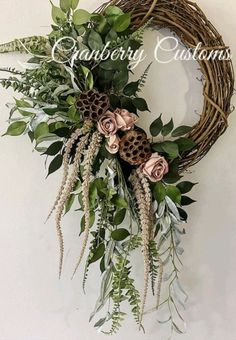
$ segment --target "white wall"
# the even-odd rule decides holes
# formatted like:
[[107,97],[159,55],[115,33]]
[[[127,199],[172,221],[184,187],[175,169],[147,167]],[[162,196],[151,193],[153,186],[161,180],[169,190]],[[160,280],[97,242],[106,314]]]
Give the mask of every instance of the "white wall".
[[[98,293],[98,274],[93,272],[89,281],[87,297],[82,294],[80,277],[82,270],[72,282],[70,276],[79,250],[78,237],[80,218],[79,213],[73,213],[64,218],[63,225],[66,241],[66,260],[62,279],[58,282],[58,247],[53,218],[48,224],[44,226],[44,220],[53,201],[60,179],[60,172],[45,180],[44,159],[34,152],[27,138],[17,138],[5,137],[0,139],[0,186],[1,190],[0,199],[0,236],[0,340],[74,340],[105,339],[105,335],[97,334],[92,326],[88,324],[88,318]],[[190,296],[187,307],[186,318],[188,325],[188,332],[181,339],[202,340],[232,340],[236,338],[235,310],[236,306],[236,257],[235,210],[236,192],[235,188],[236,150],[235,138],[236,132],[236,117],[233,113],[229,120],[230,127],[207,156],[186,175],[189,180],[200,182],[193,192],[193,196],[198,202],[188,209],[190,218],[184,243],[185,251],[183,260],[185,265],[182,271],[182,281]],[[154,112],[151,119],[161,112],[166,113],[167,119],[173,115],[177,123],[190,123],[196,120],[195,108],[200,113],[202,100],[200,83],[192,78],[197,75],[197,65],[192,63],[175,63],[167,66],[155,65],[145,90],[145,94]],[[36,34],[45,34],[49,31],[50,15],[50,5],[48,0],[35,1],[27,0],[0,0],[0,43],[18,37]],[[235,23],[236,5],[234,0],[204,0],[198,0],[199,4],[219,30],[236,55]],[[158,327],[155,314],[146,317],[147,335],[138,334],[131,318],[127,320],[123,329],[114,339],[130,340],[147,339],[167,339],[168,329]],[[8,111],[4,103],[11,101],[12,92],[1,90],[0,113],[0,133],[6,132]],[[17,64],[17,60],[23,60],[20,56],[2,55],[0,59],[0,67]],[[84,8],[95,9],[102,1],[84,1],[80,3]],[[147,35],[146,49],[151,51],[155,36]]]

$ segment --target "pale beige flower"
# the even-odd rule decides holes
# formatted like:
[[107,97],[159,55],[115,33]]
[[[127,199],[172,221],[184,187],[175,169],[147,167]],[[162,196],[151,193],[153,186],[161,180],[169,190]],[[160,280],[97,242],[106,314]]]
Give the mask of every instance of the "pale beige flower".
[[99,119],[97,127],[99,132],[107,137],[114,135],[115,135],[118,129],[116,118],[115,114],[113,112],[109,111],[108,111]]
[[117,135],[114,135],[110,136],[107,140],[106,146],[105,146],[108,152],[112,154],[114,154],[118,152],[119,148],[119,144],[120,140],[118,136]]
[[169,167],[167,162],[164,157],[160,156],[157,152],[155,153],[153,153],[151,157],[144,163],[140,166],[140,169],[142,173],[148,177],[150,181],[155,182],[162,180],[163,176],[169,171]]
[[128,110],[124,109],[116,109],[114,112],[116,119],[118,129],[122,130],[123,131],[129,130],[133,128],[138,119],[136,115],[134,113],[130,113]]

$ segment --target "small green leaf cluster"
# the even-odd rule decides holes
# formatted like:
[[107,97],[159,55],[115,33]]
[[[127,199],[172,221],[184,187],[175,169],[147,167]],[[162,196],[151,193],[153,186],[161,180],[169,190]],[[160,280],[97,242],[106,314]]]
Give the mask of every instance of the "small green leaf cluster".
[[187,221],[187,217],[188,217],[186,213],[183,209],[184,206],[187,206],[197,201],[185,195],[185,194],[190,192],[192,189],[197,183],[193,183],[188,181],[184,181],[180,182],[176,185],[170,184],[165,183],[164,180],[151,185],[151,188],[154,200],[158,203],[158,205],[162,202],[168,197],[178,206],[178,211],[182,220]]
[[167,124],[163,124],[162,115],[160,115],[150,126],[150,132],[153,137],[156,137],[160,135],[164,138],[169,136],[174,140],[162,141],[152,144],[152,148],[153,150],[165,155],[168,159],[173,160],[179,157],[183,153],[187,151],[191,151],[195,146],[195,142],[190,138],[186,136],[192,131],[192,127],[184,125],[174,128],[173,118]]
[[141,323],[140,322],[140,305],[141,301],[139,292],[134,285],[134,280],[130,277],[131,269],[130,262],[126,256],[118,255],[116,258],[116,262],[114,266],[113,272],[112,289],[111,294],[111,298],[114,304],[112,313],[111,314],[112,325],[109,334],[113,335],[120,329],[122,320],[126,314],[121,310],[121,302],[127,300],[131,308],[132,313],[137,324]]

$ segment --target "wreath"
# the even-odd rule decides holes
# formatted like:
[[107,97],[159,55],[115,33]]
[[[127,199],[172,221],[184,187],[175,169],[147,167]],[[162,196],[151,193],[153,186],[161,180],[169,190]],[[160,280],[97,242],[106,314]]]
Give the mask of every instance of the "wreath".
[[[56,226],[60,249],[59,276],[61,276],[63,265],[64,245],[62,227],[62,218],[73,206],[83,211],[80,231],[82,243],[74,275],[87,252],[83,280],[84,291],[90,268],[97,262],[102,275],[100,294],[89,321],[94,319],[97,314],[101,316],[94,326],[106,334],[114,334],[120,329],[128,305],[139,328],[143,329],[143,320],[149,289],[155,298],[154,311],[161,313],[166,308],[169,313],[168,319],[159,321],[170,323],[172,332],[182,333],[186,329],[181,309],[185,304],[187,296],[179,281],[179,272],[183,250],[181,241],[188,215],[183,208],[195,201],[187,195],[196,184],[182,180],[184,170],[196,163],[206,154],[217,139],[226,129],[228,116],[232,110],[230,103],[234,87],[234,74],[231,60],[208,58],[198,61],[203,75],[203,111],[199,121],[195,126],[174,126],[173,119],[165,123],[161,114],[150,126],[151,139],[138,124],[139,114],[148,114],[148,104],[141,94],[150,68],[150,64],[138,81],[129,82],[129,57],[111,59],[111,53],[122,47],[126,52],[130,47],[135,53],[142,45],[144,32],[149,28],[165,27],[174,31],[186,48],[195,48],[200,42],[207,52],[228,49],[219,34],[196,4],[188,0],[112,1],[93,13],[77,8],[79,0],[60,0],[60,8],[52,4],[53,31],[46,37],[36,36],[20,39],[0,45],[0,52],[20,52],[30,54],[30,59],[24,65],[24,71],[13,68],[0,69],[11,75],[0,80],[4,88],[10,88],[23,95],[11,105],[9,120],[10,124],[5,134],[11,136],[28,135],[36,150],[49,158],[48,176],[62,167],[62,179],[58,193],[48,218],[55,212]],[[143,290],[139,291],[133,278],[132,263],[132,253],[139,250],[143,258]],[[75,50],[85,53],[101,51],[107,43],[108,57],[104,60],[98,60],[94,54],[91,59],[70,57]]]

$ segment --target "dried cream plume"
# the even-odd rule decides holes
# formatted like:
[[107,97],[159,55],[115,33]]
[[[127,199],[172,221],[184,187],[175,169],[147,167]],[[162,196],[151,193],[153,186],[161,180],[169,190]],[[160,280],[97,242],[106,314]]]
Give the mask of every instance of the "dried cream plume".
[[61,228],[61,221],[65,205],[73,189],[78,177],[79,169],[81,163],[82,153],[86,146],[88,142],[89,137],[89,133],[86,134],[86,135],[82,137],[77,146],[74,160],[72,172],[70,178],[66,181],[66,185],[64,185],[64,189],[60,198],[57,206],[56,217],[56,227],[59,240],[60,250],[59,274],[59,278],[60,278],[62,270],[63,261],[64,253],[64,243],[63,236]]
[[140,179],[135,171],[130,177],[130,181],[133,187],[134,192],[137,202],[139,211],[139,215],[142,231],[142,249],[144,261],[144,288],[141,308],[140,319],[140,323],[141,325],[144,312],[147,297],[149,280],[150,262],[149,255],[150,229],[150,213],[148,208],[149,204],[146,199],[142,186]]
[[86,133],[86,129],[84,128],[79,128],[72,134],[70,138],[67,142],[65,147],[65,151],[63,157],[63,173],[61,185],[58,192],[56,199],[52,208],[46,220],[46,223],[58,205],[62,194],[64,190],[67,180],[69,172],[69,161],[72,148],[78,138]]
[[90,222],[90,212],[89,191],[90,181],[92,173],[92,169],[93,163],[102,140],[102,135],[97,130],[93,135],[87,151],[85,160],[84,164],[83,177],[82,189],[83,205],[85,219],[84,238],[79,259],[76,266],[73,274],[72,277],[73,278],[79,266],[84,255],[88,240],[89,236]]
[[154,222],[153,224],[154,214],[152,200],[152,195],[148,179],[147,178],[140,170],[138,168],[136,172],[138,176],[141,183],[142,189],[144,193],[147,204],[147,209],[149,212],[150,223],[148,224],[150,225],[149,230],[150,236],[150,240],[153,240],[154,238]]

